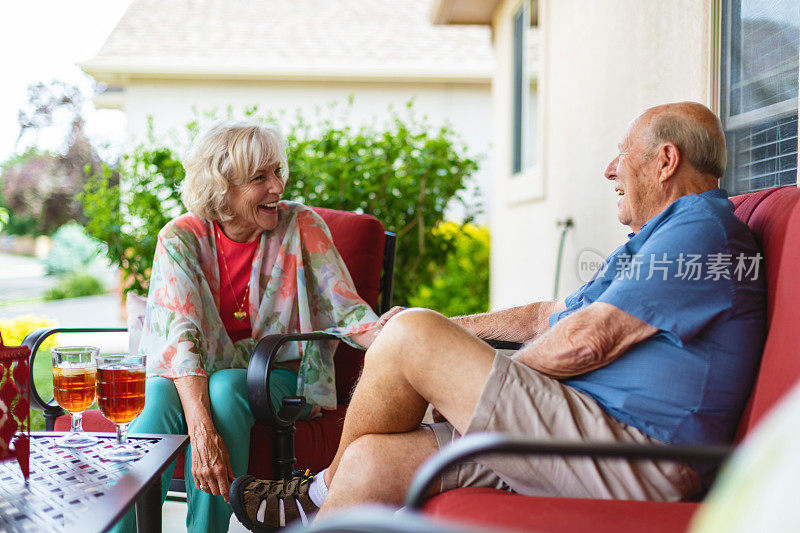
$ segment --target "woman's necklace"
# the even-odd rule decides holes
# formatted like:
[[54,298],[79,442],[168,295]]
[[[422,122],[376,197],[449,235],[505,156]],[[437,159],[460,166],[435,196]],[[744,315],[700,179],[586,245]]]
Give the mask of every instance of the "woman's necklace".
[[218,227],[216,229],[219,247],[223,261],[229,286],[233,295],[235,304],[238,310],[233,313],[233,315],[238,321],[242,321],[247,316],[247,312],[244,309],[248,301],[249,287],[250,281],[248,281],[244,294],[243,303],[240,305],[234,289],[233,288],[231,278],[228,267],[227,262],[222,244],[222,239]]

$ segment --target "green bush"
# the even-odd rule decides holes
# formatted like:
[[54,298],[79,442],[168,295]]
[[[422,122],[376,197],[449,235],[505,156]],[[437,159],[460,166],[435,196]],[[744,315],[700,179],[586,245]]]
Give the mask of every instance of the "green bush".
[[415,293],[409,299],[409,303],[413,306],[434,309],[448,316],[457,316],[488,311],[489,293],[490,238],[488,229],[470,224],[462,226],[451,222],[445,222],[437,226],[434,230],[435,235],[450,248],[443,263],[428,265],[431,281],[418,287]]
[[105,290],[101,282],[93,276],[83,273],[74,272],[62,276],[56,286],[49,289],[44,293],[44,299],[48,301],[104,294]]
[[87,236],[82,226],[73,222],[61,226],[54,234],[52,238],[52,246],[43,261],[47,275],[63,275],[77,271],[91,264],[98,256],[102,250],[101,244],[93,239]]
[[[466,204],[464,196],[468,179],[478,168],[477,161],[469,157],[453,131],[446,127],[434,128],[415,117],[410,103],[404,116],[397,115],[382,128],[367,126],[356,128],[336,125],[333,119],[324,119],[312,125],[300,118],[286,130],[289,170],[285,197],[314,206],[369,213],[377,217],[389,231],[396,232],[398,237],[394,299],[397,304],[406,305],[419,286],[430,285],[434,274],[445,265],[455,240],[432,231],[443,218],[445,208],[450,201]],[[184,211],[178,190],[185,173],[176,153],[151,135],[150,142],[123,156],[117,168],[105,166],[102,172],[92,175],[81,198],[88,221],[86,228],[90,235],[107,244],[107,254],[112,263],[119,266],[128,279],[127,290],[146,295],[158,231],[166,222]],[[263,121],[274,122],[274,118],[258,117],[256,107],[244,114]],[[196,121],[186,126],[190,135],[198,132],[200,124]],[[114,182],[118,171],[123,188]]]

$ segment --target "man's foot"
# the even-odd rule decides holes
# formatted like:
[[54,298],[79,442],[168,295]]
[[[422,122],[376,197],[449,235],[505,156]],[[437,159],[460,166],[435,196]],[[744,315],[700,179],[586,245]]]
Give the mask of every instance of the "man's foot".
[[308,495],[309,486],[314,477],[307,469],[305,472],[295,472],[295,476],[288,480],[261,480],[249,475],[240,476],[232,483],[229,494],[231,506],[239,521],[250,530],[258,532],[271,531],[278,527],[282,527],[299,517],[306,526],[308,522],[308,516],[319,510]]

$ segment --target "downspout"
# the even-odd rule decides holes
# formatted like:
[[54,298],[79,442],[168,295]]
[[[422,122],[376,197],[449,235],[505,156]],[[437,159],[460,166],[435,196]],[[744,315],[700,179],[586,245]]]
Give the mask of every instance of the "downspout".
[[556,301],[557,299],[560,277],[563,250],[566,234],[570,228],[574,227],[574,222],[572,218],[565,218],[567,219],[557,221],[557,226],[561,227],[561,234],[558,248],[557,257],[555,277],[553,296],[553,300]]

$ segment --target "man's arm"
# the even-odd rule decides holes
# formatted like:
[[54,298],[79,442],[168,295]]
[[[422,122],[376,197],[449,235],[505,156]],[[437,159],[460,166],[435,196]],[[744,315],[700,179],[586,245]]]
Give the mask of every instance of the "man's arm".
[[635,344],[657,333],[658,329],[625,312],[614,306],[603,302],[595,302],[587,307],[561,320],[549,331],[521,349],[515,356],[519,361],[544,374],[554,378],[566,378],[587,372],[609,364]]
[[499,311],[452,318],[456,323],[480,338],[500,340],[523,343],[530,341],[541,335],[549,329],[549,317],[552,313],[563,310],[566,306],[563,300],[556,302],[538,302]]

